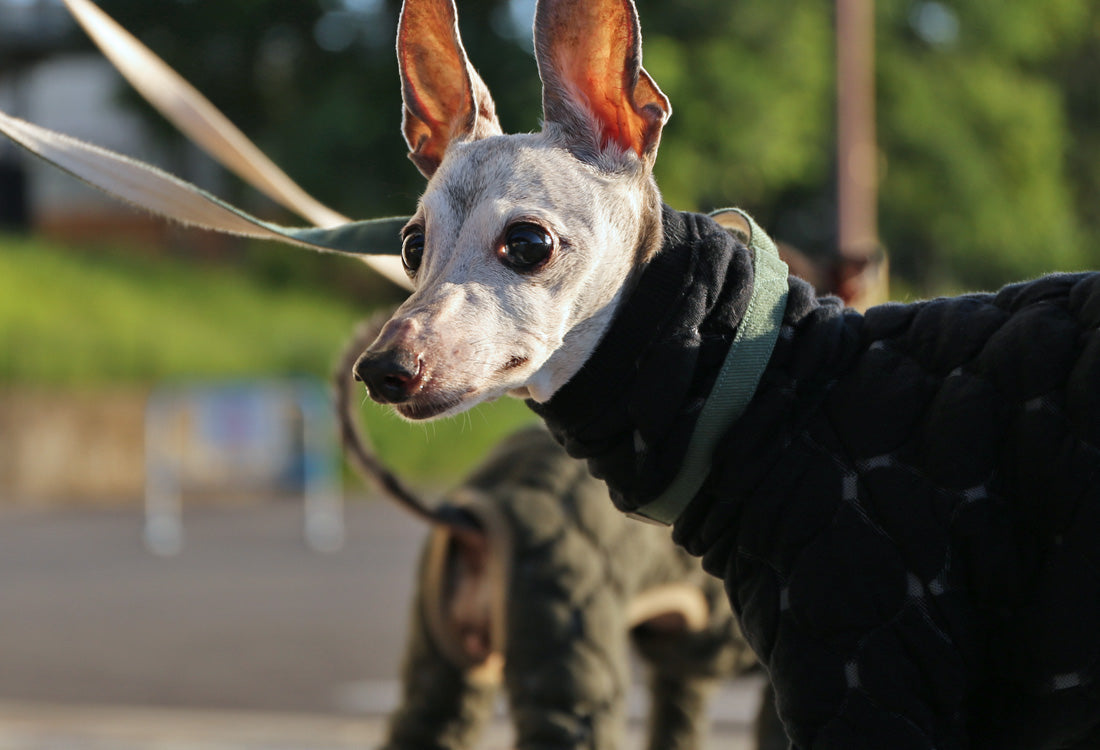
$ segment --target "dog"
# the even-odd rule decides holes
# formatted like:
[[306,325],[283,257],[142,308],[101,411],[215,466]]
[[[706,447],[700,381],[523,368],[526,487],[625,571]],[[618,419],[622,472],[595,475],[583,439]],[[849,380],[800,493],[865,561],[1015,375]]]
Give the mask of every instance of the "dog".
[[780,715],[795,748],[1100,748],[1100,274],[1055,275],[988,294],[852,311],[786,273],[766,235],[747,215],[729,211],[715,219],[664,207],[651,172],[671,104],[642,66],[640,22],[631,0],[538,0],[534,45],[543,89],[543,128],[533,134],[503,135],[488,91],[462,49],[452,0],[405,0],[397,44],[409,156],[429,182],[403,235],[402,261],[416,288],[354,366],[371,397],[413,420],[443,417],[506,394],[525,398],[571,455],[586,459],[620,510],[672,526],[673,538],[722,580],[747,638],[770,674]]
[[[492,712],[497,691],[504,682],[518,747],[611,748],[620,747],[629,679],[627,653],[631,640],[650,668],[649,748],[691,750],[703,746],[708,699],[718,680],[753,670],[757,662],[742,637],[719,583],[656,527],[639,527],[618,514],[608,501],[605,484],[589,475],[583,462],[568,457],[543,427],[526,428],[506,438],[463,483],[446,493],[441,504],[429,508],[373,455],[357,425],[358,402],[351,398],[351,365],[385,320],[376,317],[359,328],[334,374],[337,413],[347,455],[359,472],[433,526],[421,556],[403,665],[403,701],[391,718],[384,749],[430,748],[472,749]],[[772,711],[757,722],[761,748],[783,737]]]

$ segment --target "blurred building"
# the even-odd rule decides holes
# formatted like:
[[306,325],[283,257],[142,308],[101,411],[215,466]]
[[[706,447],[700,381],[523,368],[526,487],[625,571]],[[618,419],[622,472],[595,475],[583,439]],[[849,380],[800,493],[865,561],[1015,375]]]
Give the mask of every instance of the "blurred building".
[[[157,138],[135,110],[123,102],[124,83],[108,62],[85,41],[60,0],[0,0],[0,110],[48,128],[154,164],[216,191],[220,174],[216,167],[185,143]],[[17,228],[22,223],[49,236],[73,240],[119,238],[161,241],[168,230],[165,223],[126,207],[56,169],[40,163],[5,140],[0,145],[0,225]]]

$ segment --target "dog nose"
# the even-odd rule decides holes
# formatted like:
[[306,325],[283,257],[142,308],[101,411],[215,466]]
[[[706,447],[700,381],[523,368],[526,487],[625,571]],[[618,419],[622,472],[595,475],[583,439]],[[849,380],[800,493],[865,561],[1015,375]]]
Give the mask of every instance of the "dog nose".
[[389,404],[401,403],[409,399],[420,383],[421,363],[418,357],[409,351],[390,349],[377,352],[366,351],[360,358],[354,368],[354,377],[365,384],[372,399],[378,403]]

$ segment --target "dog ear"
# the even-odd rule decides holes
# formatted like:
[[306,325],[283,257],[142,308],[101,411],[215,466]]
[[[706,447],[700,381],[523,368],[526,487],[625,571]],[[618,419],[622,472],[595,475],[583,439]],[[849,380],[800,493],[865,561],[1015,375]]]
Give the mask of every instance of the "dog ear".
[[425,177],[431,177],[441,163],[445,151],[452,140],[481,138],[502,133],[489,91],[468,60],[459,35],[456,10],[453,0],[404,0],[398,29],[397,50],[404,104],[403,133],[410,150],[410,158]]
[[535,19],[535,47],[543,88],[544,117],[546,122],[558,125],[585,150],[599,153],[609,145],[632,151],[650,165],[655,157],[663,125],[671,113],[669,101],[641,65],[641,30],[633,0],[538,0]]

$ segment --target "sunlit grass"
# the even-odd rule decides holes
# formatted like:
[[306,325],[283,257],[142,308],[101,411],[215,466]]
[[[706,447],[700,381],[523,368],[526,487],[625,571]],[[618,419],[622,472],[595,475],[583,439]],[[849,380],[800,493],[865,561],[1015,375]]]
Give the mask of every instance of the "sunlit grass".
[[168,377],[231,377],[294,374],[326,375],[340,345],[362,313],[347,303],[330,300],[317,293],[266,288],[240,271],[190,265],[182,262],[90,250],[71,251],[40,241],[0,237],[0,382],[83,387],[124,382],[149,382]]
[[412,478],[423,486],[438,487],[441,482],[450,481],[467,472],[498,442],[520,426],[533,423],[537,418],[520,400],[505,398],[452,418],[430,422],[409,423],[400,419],[391,410],[366,401],[361,410],[364,427],[379,455],[403,475]]

